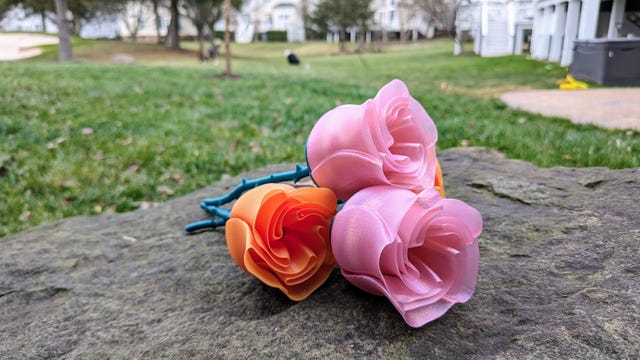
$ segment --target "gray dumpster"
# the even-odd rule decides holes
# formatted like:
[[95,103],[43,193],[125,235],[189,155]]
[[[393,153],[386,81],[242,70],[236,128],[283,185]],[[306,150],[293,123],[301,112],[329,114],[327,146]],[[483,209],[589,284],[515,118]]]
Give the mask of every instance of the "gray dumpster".
[[576,40],[574,44],[573,60],[568,71],[577,79],[605,85],[640,85],[640,38],[634,39],[620,38],[622,39],[608,39]]

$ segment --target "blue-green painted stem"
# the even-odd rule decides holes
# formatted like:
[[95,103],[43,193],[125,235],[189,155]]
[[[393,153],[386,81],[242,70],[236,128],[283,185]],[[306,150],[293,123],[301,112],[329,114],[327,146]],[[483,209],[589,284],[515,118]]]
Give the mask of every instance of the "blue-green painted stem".
[[190,233],[196,231],[210,228],[212,229],[224,225],[227,219],[207,219],[209,220],[204,220],[195,222],[190,224],[185,227],[185,230]]
[[309,168],[300,164],[296,164],[296,169],[292,171],[275,174],[253,180],[249,180],[245,178],[242,179],[242,183],[237,186],[229,193],[220,197],[205,199],[201,204],[201,208],[205,209],[208,206],[219,206],[230,202],[237,199],[246,191],[267,183],[276,183],[288,181],[293,181],[294,183],[305,177],[309,176]]
[[218,218],[200,221],[189,224],[185,228],[186,232],[191,232],[208,228],[215,228],[219,226],[223,226],[230,217],[230,210],[219,208],[223,205],[232,201],[236,200],[246,191],[267,183],[276,183],[288,181],[298,182],[302,178],[309,176],[309,168],[300,164],[296,164],[296,169],[292,171],[275,174],[253,180],[249,180],[245,178],[242,179],[242,183],[237,186],[229,193],[220,197],[205,199],[199,206],[212,215]]
[[229,219],[230,217],[230,209],[223,209],[216,206],[208,206],[204,209],[211,214],[211,215],[219,217],[225,220],[225,221]]

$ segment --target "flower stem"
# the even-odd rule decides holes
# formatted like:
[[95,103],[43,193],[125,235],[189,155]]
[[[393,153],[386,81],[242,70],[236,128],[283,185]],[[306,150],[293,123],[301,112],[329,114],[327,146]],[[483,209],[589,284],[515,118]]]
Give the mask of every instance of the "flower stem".
[[250,180],[243,178],[242,183],[238,185],[230,192],[226,195],[214,198],[205,199],[200,205],[201,208],[217,218],[208,220],[204,220],[192,223],[186,226],[185,229],[187,232],[191,232],[208,228],[215,228],[219,226],[223,226],[230,217],[230,210],[220,208],[220,206],[230,202],[236,200],[246,191],[267,183],[275,183],[289,181],[297,182],[303,178],[309,176],[309,168],[300,164],[296,164],[296,169],[291,171],[269,175],[258,179]]
[[226,221],[226,219],[210,219],[208,220],[204,220],[195,222],[190,224],[185,227],[185,230],[190,233],[195,231],[204,229],[209,228],[216,228],[216,227],[224,225]]
[[200,206],[204,209],[205,206],[219,206],[238,199],[245,191],[252,189],[260,185],[271,183],[276,183],[288,181],[293,181],[294,183],[305,177],[309,176],[309,168],[300,164],[296,164],[296,169],[292,171],[274,174],[264,177],[252,180],[249,180],[245,178],[242,179],[242,183],[237,186],[229,193],[220,197],[205,199]]
[[211,215],[220,217],[221,218],[225,221],[227,221],[230,217],[230,212],[232,212],[228,209],[223,209],[216,206],[207,206],[203,209],[205,210],[211,214]]

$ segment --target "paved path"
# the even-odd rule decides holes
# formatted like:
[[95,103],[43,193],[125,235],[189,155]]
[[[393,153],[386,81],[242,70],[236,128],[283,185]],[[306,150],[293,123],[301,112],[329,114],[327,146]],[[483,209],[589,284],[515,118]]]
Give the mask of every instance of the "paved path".
[[37,46],[49,44],[57,44],[59,39],[55,36],[50,36],[38,34],[18,33],[0,34],[0,61],[9,61],[18,60],[39,55],[42,51]]
[[529,112],[552,116],[567,118],[576,123],[588,123],[611,129],[633,129],[640,132],[640,86],[631,88],[605,88],[582,90],[533,90],[512,92],[503,94],[500,98],[511,107],[521,109]]

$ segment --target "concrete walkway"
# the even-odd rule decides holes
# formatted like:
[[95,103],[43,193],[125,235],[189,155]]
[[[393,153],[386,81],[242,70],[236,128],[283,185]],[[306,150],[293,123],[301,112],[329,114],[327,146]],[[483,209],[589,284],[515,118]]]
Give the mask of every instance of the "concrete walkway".
[[610,129],[632,129],[640,132],[640,87],[632,88],[605,88],[582,90],[533,90],[512,92],[503,94],[500,98],[511,107],[542,115],[566,118],[576,123],[587,123]]
[[55,36],[51,36],[38,34],[20,33],[7,33],[5,34],[0,34],[0,61],[14,61],[39,55],[42,51],[36,46],[54,44],[58,44],[58,38]]

